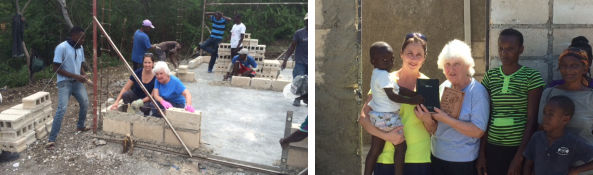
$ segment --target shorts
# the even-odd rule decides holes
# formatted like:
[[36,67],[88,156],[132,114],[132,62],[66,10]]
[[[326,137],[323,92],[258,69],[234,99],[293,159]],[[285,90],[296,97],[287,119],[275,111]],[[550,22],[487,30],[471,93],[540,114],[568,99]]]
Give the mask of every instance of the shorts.
[[402,126],[402,124],[400,116],[398,115],[399,111],[393,112],[381,112],[371,111],[369,112],[371,123],[372,121],[373,125],[380,129],[384,131],[390,131],[397,127]]

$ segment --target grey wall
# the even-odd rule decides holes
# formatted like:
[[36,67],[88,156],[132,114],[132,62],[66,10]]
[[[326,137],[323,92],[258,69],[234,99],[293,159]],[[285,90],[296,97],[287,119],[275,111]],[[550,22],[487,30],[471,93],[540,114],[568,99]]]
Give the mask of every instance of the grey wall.
[[359,58],[360,54],[359,35],[357,31],[357,0],[348,1],[340,0],[316,0],[315,48],[315,79],[316,97],[315,101],[316,123],[315,158],[317,174],[359,174],[361,170],[361,157],[359,149],[361,129],[357,123],[358,113],[360,106],[357,102],[353,92],[353,85],[357,84],[360,74]]
[[570,41],[575,37],[581,35],[586,37],[593,42],[593,1],[587,0],[524,0],[520,1],[512,0],[498,0],[491,2],[491,18],[490,31],[490,69],[501,65],[497,50],[497,41],[499,32],[503,29],[511,27],[521,31],[524,36],[524,43],[525,49],[519,63],[539,70],[546,83],[553,79],[561,79],[560,75],[557,69],[557,60],[560,53],[570,45]]

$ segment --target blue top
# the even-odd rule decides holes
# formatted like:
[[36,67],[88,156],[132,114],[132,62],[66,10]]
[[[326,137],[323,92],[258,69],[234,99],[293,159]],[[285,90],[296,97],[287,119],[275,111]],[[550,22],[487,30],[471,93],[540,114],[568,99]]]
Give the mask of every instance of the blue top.
[[[135,93],[137,97],[142,98],[146,97],[146,95],[142,90],[139,85],[133,77],[134,76],[130,75],[129,79],[134,82],[134,83],[131,90]],[[150,82],[145,84],[145,83],[142,82],[143,86],[146,88],[149,93],[152,93],[152,91],[154,87],[155,78],[154,76]],[[140,68],[136,70],[135,73],[140,80],[142,81],[142,74],[143,68]]]
[[226,25],[227,22],[225,18],[223,17],[219,20],[218,21],[214,15],[211,15],[212,25],[212,29],[210,37],[213,38],[222,39],[222,37],[223,37]]
[[593,156],[593,147],[585,143],[585,140],[569,132],[565,132],[563,136],[559,138],[550,145],[547,139],[547,137],[544,131],[536,131],[531,138],[523,154],[525,159],[534,161],[534,172],[538,175],[549,175],[568,174],[569,169],[577,162],[588,162]]
[[[477,138],[473,138],[462,134],[450,126],[442,122],[438,122],[437,130],[432,137],[432,154],[436,157],[445,161],[458,162],[468,162],[473,161],[477,158],[478,154],[480,140]],[[483,85],[474,79],[472,78],[470,84],[463,89],[464,97],[460,114],[458,119],[464,122],[469,122],[473,124],[483,131],[485,131],[488,123],[489,113],[489,97],[488,93]],[[451,87],[451,81],[447,80],[440,85],[441,95],[445,87]]]
[[152,47],[151,46],[150,40],[148,36],[148,35],[140,30],[137,30],[134,35],[134,38],[132,52],[132,60],[133,62],[142,64],[144,55],[147,50]]
[[[244,60],[246,61],[241,62],[242,65],[248,67],[251,65],[253,69],[254,68],[258,67],[257,66],[257,64],[253,57],[249,56],[246,56],[248,57]],[[237,56],[233,57],[232,62],[233,64],[238,60],[240,55],[235,55]]]
[[186,104],[186,100],[184,96],[182,96],[182,93],[186,88],[178,78],[172,75],[170,75],[170,79],[168,83],[162,85],[159,81],[155,81],[155,86],[154,88],[158,89],[159,93],[160,96],[167,101],[173,103],[181,104],[185,105]]
[[308,64],[308,34],[307,29],[306,27],[296,31],[293,37],[293,41],[295,41],[297,45],[296,44],[295,53],[295,63],[302,64]]
[[[66,40],[55,47],[53,62],[61,64],[61,69],[62,69],[73,74],[80,75],[81,64],[85,61],[83,47],[76,49],[70,44]],[[62,74],[57,74],[57,82],[65,80],[75,80],[75,79],[61,75]]]

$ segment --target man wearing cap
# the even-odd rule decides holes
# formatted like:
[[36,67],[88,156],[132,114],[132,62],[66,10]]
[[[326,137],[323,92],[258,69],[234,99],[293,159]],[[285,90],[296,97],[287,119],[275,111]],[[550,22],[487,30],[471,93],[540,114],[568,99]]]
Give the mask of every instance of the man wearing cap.
[[[296,31],[293,37],[293,40],[287,51],[285,55],[284,60],[281,66],[281,69],[285,69],[288,58],[294,53],[295,67],[294,65],[292,76],[293,74],[293,79],[300,75],[308,75],[308,35],[307,31],[308,27],[307,23],[308,21],[308,14],[306,14],[304,18],[305,27],[300,29]],[[302,99],[299,97],[294,100],[293,105],[300,106]]]
[[146,19],[142,22],[142,27],[135,32],[134,37],[132,52],[132,56],[133,68],[135,70],[142,67],[143,59],[143,57],[146,51],[151,48],[155,48],[155,46],[151,45],[150,40],[147,34],[150,30],[155,28],[152,24],[150,20]]
[[209,63],[208,68],[208,72],[211,73],[217,57],[218,47],[223,37],[227,22],[227,21],[231,21],[231,18],[225,16],[220,12],[206,12],[205,15],[210,16],[210,18],[212,22],[212,29],[210,37],[203,44],[199,45],[198,49],[203,49],[207,52],[211,54],[210,62]]
[[239,51],[237,56],[233,57],[232,62],[233,69],[231,75],[238,76],[255,77],[256,74],[254,70],[257,66],[257,64],[253,57],[247,55],[249,51],[245,48],[244,48]]
[[242,44],[246,29],[245,25],[241,22],[241,15],[237,14],[234,18],[234,25],[232,26],[231,33],[231,37],[230,41],[231,47],[231,57],[235,58],[234,57],[238,54],[236,53],[242,49]]

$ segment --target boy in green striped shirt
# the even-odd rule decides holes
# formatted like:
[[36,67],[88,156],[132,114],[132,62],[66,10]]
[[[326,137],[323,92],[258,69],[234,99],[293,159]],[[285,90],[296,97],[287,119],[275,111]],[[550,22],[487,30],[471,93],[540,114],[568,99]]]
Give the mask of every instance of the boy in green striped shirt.
[[483,78],[482,83],[486,88],[490,95],[491,103],[491,113],[487,132],[481,140],[480,154],[477,162],[478,174],[486,173],[489,175],[514,174],[520,174],[522,170],[523,158],[522,154],[531,136],[537,128],[536,123],[539,101],[543,87],[545,84],[539,72],[535,69],[519,65],[518,60],[524,48],[523,43],[523,37],[521,33],[514,29],[511,28],[503,30],[499,35],[498,44],[498,53],[503,66],[489,70]]

